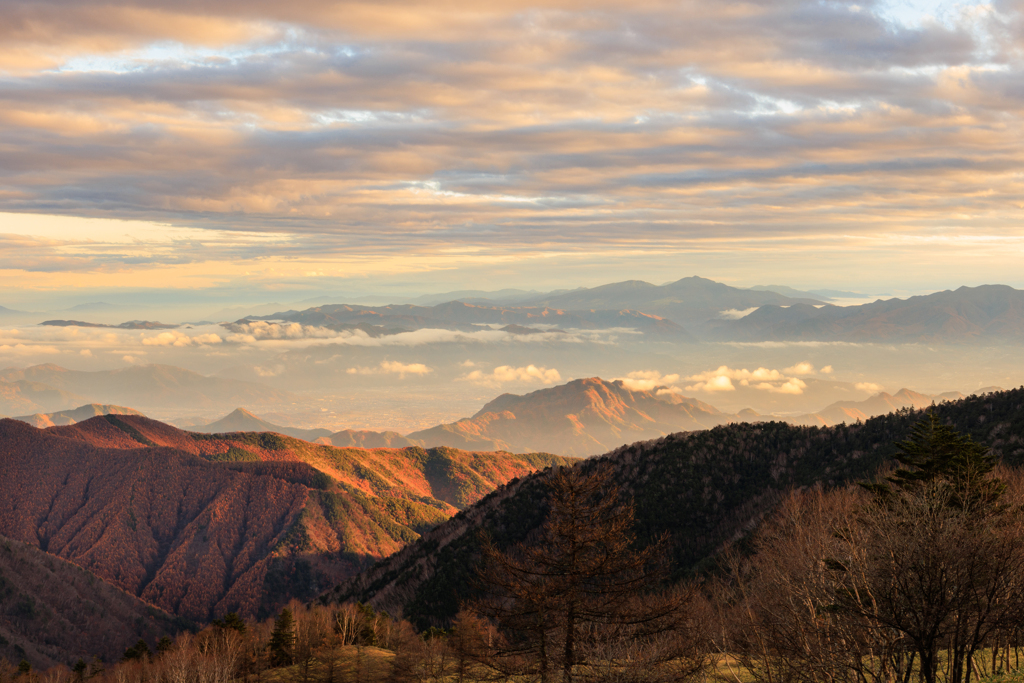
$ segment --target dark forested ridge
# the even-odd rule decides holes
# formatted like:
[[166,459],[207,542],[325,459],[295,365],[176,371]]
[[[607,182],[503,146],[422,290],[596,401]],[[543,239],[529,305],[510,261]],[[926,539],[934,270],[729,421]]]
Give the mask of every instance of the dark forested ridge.
[[[906,438],[923,413],[919,411],[903,410],[855,424],[825,428],[792,426],[784,423],[734,424],[699,432],[673,434],[657,440],[636,443],[577,465],[588,469],[609,461],[616,470],[615,480],[635,502],[637,538],[642,544],[668,531],[676,573],[680,575],[701,570],[723,544],[743,538],[794,488],[822,485],[828,487],[868,478],[895,455],[895,442]],[[396,554],[324,596],[325,600],[359,599],[410,618],[421,626],[448,621],[454,615],[461,600],[469,596],[479,556],[479,530],[488,533],[502,549],[527,539],[546,516],[544,480],[551,472],[542,472],[506,485]],[[990,447],[1004,463],[1014,466],[1024,464],[1024,388],[972,397],[932,407],[941,420]]]

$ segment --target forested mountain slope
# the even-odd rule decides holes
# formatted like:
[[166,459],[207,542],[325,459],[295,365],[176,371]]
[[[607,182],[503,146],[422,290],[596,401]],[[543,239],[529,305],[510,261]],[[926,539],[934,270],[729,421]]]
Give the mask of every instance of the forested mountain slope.
[[[665,532],[670,534],[673,563],[679,575],[700,569],[724,543],[737,540],[754,529],[791,488],[819,485],[831,486],[868,478],[895,454],[894,442],[906,438],[922,414],[908,409],[855,424],[827,428],[791,426],[783,423],[733,424],[699,432],[673,434],[657,440],[637,443],[576,465],[587,469],[608,461],[615,469],[615,481],[635,500],[637,537],[643,544]],[[454,615],[460,600],[469,596],[479,556],[480,531],[488,533],[502,549],[524,540],[540,525],[546,513],[544,472],[508,484],[396,554],[324,596],[325,600],[362,600],[393,613],[401,613],[422,625],[443,624]],[[1024,392],[1023,388],[940,404],[934,408],[939,417],[991,447],[1008,465],[1024,464]]]
[[202,621],[233,610],[250,615],[266,613],[291,597],[310,597],[374,561],[394,552],[505,481],[562,459],[553,456],[467,453],[450,449],[365,450],[332,448],[273,434],[196,435],[141,416],[110,415],[67,426],[40,430],[13,420],[0,420],[0,533],[36,546],[86,568],[115,585],[174,614]]
[[79,659],[86,661],[97,655],[108,662],[117,661],[127,649],[141,639],[153,644],[162,636],[171,636],[190,625],[117,588],[84,569],[31,545],[0,536],[0,656],[15,662],[26,659],[38,670],[58,663],[72,664]]

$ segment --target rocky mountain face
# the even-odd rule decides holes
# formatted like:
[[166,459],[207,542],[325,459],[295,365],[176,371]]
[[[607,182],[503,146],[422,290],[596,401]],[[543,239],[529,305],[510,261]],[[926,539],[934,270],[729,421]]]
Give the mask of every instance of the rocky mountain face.
[[[794,426],[779,422],[730,424],[705,431],[676,434],[624,446],[600,458],[591,458],[577,465],[588,469],[606,464],[614,468],[614,480],[636,504],[636,533],[641,546],[667,533],[674,569],[679,577],[712,565],[718,549],[749,534],[793,488],[816,486],[831,487],[869,478],[896,453],[894,443],[906,438],[923,413],[905,409],[856,424],[824,428]],[[541,472],[506,485],[377,565],[322,597],[326,600],[360,600],[413,619],[422,626],[447,624],[462,600],[472,596],[473,577],[480,559],[481,532],[491,537],[501,549],[529,539],[546,515],[545,479],[549,474]],[[1005,464],[1016,466],[1024,465],[1024,388],[937,404],[933,409],[941,419],[992,448]]]
[[468,453],[451,449],[370,451],[317,445],[276,434],[237,433],[221,435],[194,434],[136,415],[107,415],[72,425],[41,430],[15,420],[0,420],[0,533],[79,565],[116,586],[175,615],[203,622],[232,610],[251,615],[265,615],[291,597],[309,597],[395,551],[506,481],[563,460],[554,456]]
[[662,436],[674,432],[704,429],[737,420],[736,416],[725,414],[707,404],[666,391],[631,391],[622,382],[588,378],[522,395],[504,394],[488,403],[473,417],[407,435],[408,439],[431,445],[437,444],[481,450],[536,451],[582,456],[604,453],[625,443]]

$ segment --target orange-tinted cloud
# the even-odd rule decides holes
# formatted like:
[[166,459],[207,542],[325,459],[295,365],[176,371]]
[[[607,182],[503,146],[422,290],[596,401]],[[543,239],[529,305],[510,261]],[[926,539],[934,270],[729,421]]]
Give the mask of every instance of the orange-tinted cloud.
[[[960,7],[935,20],[907,27],[891,22],[885,3],[825,3],[797,0],[767,3],[637,2],[469,3],[276,2],[231,0],[221,3],[7,3],[0,31],[0,100],[0,208],[7,211],[145,219],[208,231],[209,238],[125,245],[18,242],[1,271],[124,273],[148,264],[184,271],[215,263],[289,264],[317,274],[357,253],[389,259],[392,271],[439,267],[453,244],[499,260],[540,253],[609,252],[627,247],[663,252],[756,249],[766,252],[826,248],[834,240],[996,239],[1017,234],[1024,201],[1024,43],[1020,8],[1012,2]],[[284,235],[273,244],[255,238],[223,239],[226,230]]]

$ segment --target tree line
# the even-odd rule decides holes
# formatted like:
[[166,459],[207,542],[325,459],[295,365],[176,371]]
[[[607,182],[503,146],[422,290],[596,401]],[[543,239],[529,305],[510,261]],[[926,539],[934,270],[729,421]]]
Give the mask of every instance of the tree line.
[[0,683],[16,680],[179,683],[279,680],[416,683],[482,681],[554,683],[654,683],[722,679],[739,683],[963,683],[1019,668],[1024,612],[1024,475],[999,465],[994,455],[929,413],[897,447],[898,466],[861,485],[827,490],[817,487],[792,492],[758,530],[723,549],[710,573],[678,580],[671,563],[671,536],[638,543],[634,507],[615,483],[612,468],[562,467],[547,480],[547,519],[520,544],[504,550],[485,537],[474,593],[447,627],[417,632],[410,623],[359,604],[290,604],[272,620],[251,623],[229,614],[200,632],[162,641],[152,650],[142,640],[117,664],[82,663],[39,673],[0,664]]

